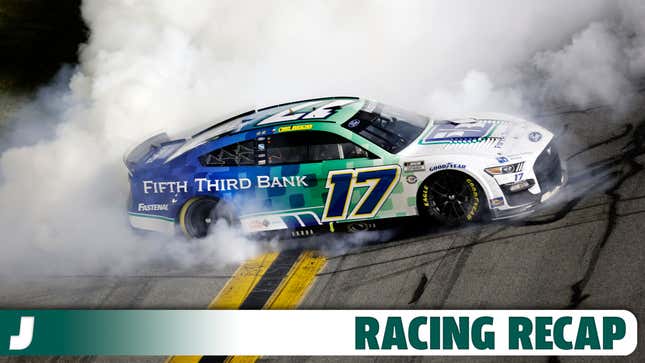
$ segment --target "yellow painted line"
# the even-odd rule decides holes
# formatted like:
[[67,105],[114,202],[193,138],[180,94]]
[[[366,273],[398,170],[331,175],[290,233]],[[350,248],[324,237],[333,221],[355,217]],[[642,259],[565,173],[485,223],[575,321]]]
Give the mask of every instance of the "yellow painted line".
[[[326,264],[326,258],[312,251],[304,251],[300,255],[283,280],[265,304],[263,309],[295,309],[306,294],[313,283],[316,276]],[[238,309],[277,257],[279,253],[268,253],[247,261],[241,265],[232,277],[208,306],[209,309]],[[198,363],[202,356],[177,356],[168,358],[165,363]],[[261,356],[230,356],[224,360],[228,363],[255,363]]]
[[[311,286],[316,276],[326,263],[326,258],[318,255],[312,251],[303,251],[296,262],[285,277],[276,290],[265,304],[264,309],[295,309]],[[245,363],[254,363],[262,356],[234,356],[227,358],[226,362]]]
[[278,255],[278,252],[270,252],[247,261],[239,267],[232,277],[220,291],[216,297],[209,304],[208,309],[237,309],[244,301],[271,265]]
[[258,356],[230,356],[225,359],[225,363],[252,363],[257,362],[255,361],[261,357]]
[[[251,292],[271,265],[278,255],[277,251],[276,252],[266,253],[255,258],[248,260],[240,266],[226,284],[209,304],[207,309],[237,309]],[[170,356],[164,363],[198,363],[202,356]],[[253,362],[256,360],[248,361],[243,361],[237,360],[234,362]]]
[[170,356],[172,357],[168,357],[165,361],[165,363],[198,363],[202,356]]
[[265,309],[295,309],[310,287],[319,271],[323,268],[326,263],[326,258],[317,254],[313,251],[303,251],[294,265],[264,306]]

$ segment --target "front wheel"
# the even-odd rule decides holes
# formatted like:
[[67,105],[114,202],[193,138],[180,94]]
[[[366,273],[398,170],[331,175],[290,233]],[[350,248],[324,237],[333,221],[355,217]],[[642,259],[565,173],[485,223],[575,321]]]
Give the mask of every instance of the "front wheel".
[[188,238],[203,238],[207,236],[211,228],[220,220],[225,220],[230,226],[236,222],[232,209],[223,202],[216,199],[208,198],[193,198],[186,202],[180,211],[179,218],[179,223],[183,233]]
[[484,195],[483,190],[473,178],[466,174],[456,171],[449,170],[436,173],[432,175],[422,183],[418,196],[418,203],[419,213],[428,217],[444,225],[457,226],[478,220],[483,216]]

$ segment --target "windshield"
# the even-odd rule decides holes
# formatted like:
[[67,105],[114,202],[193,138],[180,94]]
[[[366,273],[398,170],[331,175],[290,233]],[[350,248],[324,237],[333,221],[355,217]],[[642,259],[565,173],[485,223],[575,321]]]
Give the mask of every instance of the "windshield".
[[397,153],[407,146],[417,138],[418,138],[429,122],[428,118],[417,114],[379,103],[367,101],[361,110],[352,118],[343,124],[344,127],[358,134],[391,153]]

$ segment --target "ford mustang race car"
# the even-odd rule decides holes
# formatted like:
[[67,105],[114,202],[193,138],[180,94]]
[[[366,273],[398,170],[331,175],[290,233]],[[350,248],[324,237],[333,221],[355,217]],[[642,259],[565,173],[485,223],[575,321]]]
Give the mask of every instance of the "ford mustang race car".
[[136,228],[174,233],[178,229],[191,238],[206,237],[212,224],[222,220],[239,225],[245,233],[285,230],[295,236],[308,236],[322,230],[365,230],[382,220],[417,215],[443,225],[458,225],[486,218],[499,219],[525,215],[554,195],[565,183],[566,173],[554,145],[552,133],[533,123],[509,116],[493,114],[477,114],[449,119],[433,119],[373,101],[351,97],[332,97],[293,102],[251,111],[220,122],[187,138],[171,139],[164,133],[154,136],[133,149],[124,160],[129,171],[131,194],[128,209],[130,223]]

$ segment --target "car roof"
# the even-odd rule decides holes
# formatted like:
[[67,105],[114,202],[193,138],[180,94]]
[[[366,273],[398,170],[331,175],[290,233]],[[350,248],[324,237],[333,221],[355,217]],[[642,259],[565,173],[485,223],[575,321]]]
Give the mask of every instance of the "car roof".
[[[362,103],[360,98],[351,96],[335,96],[333,97],[327,97],[307,99],[289,102],[270,106],[248,111],[214,124],[206,129],[200,131],[192,136],[193,138],[209,134],[210,138],[224,133],[246,131],[266,127],[273,124],[304,121],[311,122],[332,122],[341,123],[346,121],[359,109]],[[312,112],[319,109],[318,116],[326,116],[324,117],[317,117]],[[301,119],[309,113],[312,117]],[[322,109],[332,110],[330,112],[321,112]],[[354,111],[352,112],[341,112],[343,111]],[[285,115],[281,118],[278,116]],[[296,117],[300,114],[300,118]]]
[[280,104],[249,111],[217,123],[195,134],[186,140],[166,161],[167,162],[215,138],[220,136],[288,123],[305,122],[309,123],[324,122],[341,123],[346,121],[358,112],[363,105],[365,101],[357,97],[339,96],[302,100]]

